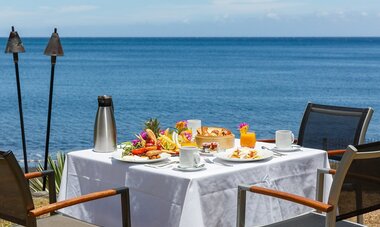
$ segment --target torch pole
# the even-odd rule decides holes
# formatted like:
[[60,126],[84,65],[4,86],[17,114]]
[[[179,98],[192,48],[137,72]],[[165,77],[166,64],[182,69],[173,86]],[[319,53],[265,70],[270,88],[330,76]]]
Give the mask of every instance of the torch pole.
[[20,119],[21,130],[22,144],[23,149],[24,163],[25,173],[28,173],[28,163],[27,159],[26,142],[25,137],[24,122],[22,104],[22,98],[20,82],[19,74],[18,59],[18,53],[13,53],[13,57],[15,66],[16,78],[17,89],[18,97],[18,103]]
[[[51,120],[52,104],[53,95],[54,79],[54,75],[56,59],[56,56],[51,56],[51,77],[50,84],[49,101],[48,110],[47,127],[46,138],[45,151],[44,170],[47,170],[48,160],[49,151],[50,131]],[[46,186],[46,177],[44,177],[43,180],[43,190],[45,190]]]

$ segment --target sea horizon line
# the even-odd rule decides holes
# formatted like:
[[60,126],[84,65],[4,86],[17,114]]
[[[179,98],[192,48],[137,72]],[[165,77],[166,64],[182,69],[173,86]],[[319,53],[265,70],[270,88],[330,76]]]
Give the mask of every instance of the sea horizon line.
[[[107,39],[107,38],[111,39],[120,38],[126,39],[130,38],[133,39],[140,39],[138,38],[145,39],[240,39],[238,38],[245,39],[341,39],[341,38],[345,39],[349,38],[350,39],[361,38],[359,39],[366,38],[380,38],[380,36],[60,36],[60,38],[87,38],[92,39],[103,38]],[[24,36],[21,38],[50,38],[50,36]],[[9,38],[6,36],[0,36],[0,38]]]

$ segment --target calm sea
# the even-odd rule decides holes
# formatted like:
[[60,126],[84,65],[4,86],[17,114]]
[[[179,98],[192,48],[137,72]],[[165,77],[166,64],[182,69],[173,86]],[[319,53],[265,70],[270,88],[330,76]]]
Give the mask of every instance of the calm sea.
[[[236,133],[236,127],[241,122],[248,122],[261,138],[273,137],[275,129],[290,129],[297,133],[304,109],[308,101],[327,104],[360,107],[371,106],[376,110],[366,137],[373,139],[380,138],[380,105],[380,38],[62,38],[65,55],[57,60],[52,119],[51,142],[51,154],[60,151],[69,151],[92,147],[94,121],[97,108],[97,95],[113,95],[119,142],[132,139],[134,134],[140,131],[145,120],[151,117],[159,118],[163,127],[172,127],[176,121],[184,119],[201,119],[204,125],[223,126],[231,129]],[[29,159],[40,159],[44,151],[50,75],[50,58],[42,54],[49,38],[23,38],[26,53],[20,54],[20,75],[21,79],[27,143]],[[0,96],[1,100],[0,121],[0,149],[14,151],[21,160],[22,153],[14,67],[11,55],[0,54]],[[6,39],[1,37],[0,41],[5,49]]]

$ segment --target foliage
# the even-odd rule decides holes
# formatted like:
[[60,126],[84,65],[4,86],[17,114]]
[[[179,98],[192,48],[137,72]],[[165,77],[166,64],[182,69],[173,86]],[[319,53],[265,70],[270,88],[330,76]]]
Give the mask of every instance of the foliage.
[[[50,155],[48,158],[48,162],[50,169],[54,170],[55,177],[55,181],[56,193],[58,194],[59,192],[62,174],[64,166],[65,160],[65,154],[62,152],[58,152],[56,156],[56,160],[54,160]],[[43,179],[41,178],[34,178],[29,181],[30,183],[30,189],[35,192],[40,191],[42,191],[43,187]],[[43,171],[43,166],[40,162],[37,167],[37,171]],[[49,180],[47,177],[47,184]],[[46,188],[46,191],[48,191],[48,188]]]
[[157,138],[159,137],[160,133],[160,123],[157,118],[150,118],[149,120],[145,122],[145,129],[149,129],[153,131]]

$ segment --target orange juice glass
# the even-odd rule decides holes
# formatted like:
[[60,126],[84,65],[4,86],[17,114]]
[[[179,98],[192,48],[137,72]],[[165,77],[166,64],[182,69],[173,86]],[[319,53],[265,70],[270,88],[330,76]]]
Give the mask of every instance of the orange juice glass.
[[245,133],[242,133],[240,139],[240,143],[241,147],[249,147],[254,148],[256,143],[256,136],[255,132],[249,132]]

